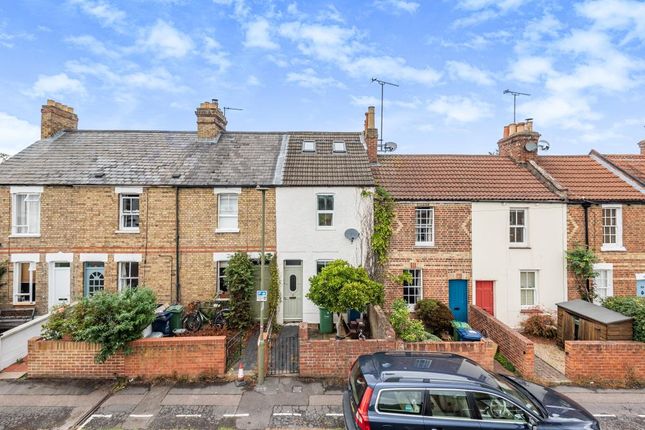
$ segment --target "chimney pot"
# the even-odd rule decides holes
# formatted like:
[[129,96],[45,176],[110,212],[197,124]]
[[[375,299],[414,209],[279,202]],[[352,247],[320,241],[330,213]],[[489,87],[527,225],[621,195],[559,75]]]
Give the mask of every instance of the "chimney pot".
[[533,143],[537,144],[541,135],[533,130],[533,126],[532,119],[527,119],[526,122],[512,123],[504,127],[504,137],[498,141],[499,155],[510,158],[517,162],[524,163],[530,160],[535,160],[537,156],[537,151],[527,151],[525,146],[529,143]]
[[197,131],[198,139],[211,140],[215,139],[220,133],[226,130],[227,121],[221,109],[219,108],[217,99],[212,99],[212,102],[202,102],[196,110],[195,113],[197,117]]
[[503,137],[505,138],[509,136],[509,126],[507,125],[508,126],[504,126],[503,133]]
[[78,118],[74,111],[74,109],[61,103],[60,103],[48,98],[47,103],[41,106],[41,139],[47,139],[64,130],[77,130],[78,126]]

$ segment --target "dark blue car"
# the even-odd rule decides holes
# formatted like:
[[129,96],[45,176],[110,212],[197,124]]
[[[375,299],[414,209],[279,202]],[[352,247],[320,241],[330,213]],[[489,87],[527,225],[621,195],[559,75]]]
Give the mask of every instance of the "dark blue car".
[[582,429],[599,430],[599,424],[591,414],[575,402],[552,390],[517,378],[488,373],[472,360],[455,354],[412,352],[378,353],[360,356],[350,370],[348,389],[344,392],[343,409],[346,428],[364,430],[407,429],[411,430],[506,429],[540,430],[545,429]]

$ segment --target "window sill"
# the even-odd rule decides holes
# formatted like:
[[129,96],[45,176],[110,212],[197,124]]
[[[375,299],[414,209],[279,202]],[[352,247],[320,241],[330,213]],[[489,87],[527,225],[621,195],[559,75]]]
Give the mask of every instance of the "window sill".
[[532,306],[530,306],[522,307],[520,311],[521,314],[531,314],[542,313],[542,311],[538,306],[534,305]]
[[133,229],[129,230],[125,229],[119,229],[121,230],[117,230],[113,233],[118,234],[135,234],[140,233],[140,230],[138,229]]
[[531,247],[527,245],[511,245],[510,244],[509,249],[531,249]]
[[601,252],[625,252],[627,251],[625,247],[623,246],[608,246],[605,245],[601,246]]
[[435,244],[433,243],[415,243],[414,247],[415,246],[417,248],[431,248],[435,247]]
[[217,229],[216,228],[215,233],[238,233],[240,232],[239,228],[235,229]]
[[317,225],[316,230],[321,231],[332,231],[336,230],[334,226],[318,226]]
[[32,306],[36,305],[36,302],[13,302],[13,306]]
[[8,236],[11,238],[34,238],[41,237],[41,234],[15,234],[15,233]]

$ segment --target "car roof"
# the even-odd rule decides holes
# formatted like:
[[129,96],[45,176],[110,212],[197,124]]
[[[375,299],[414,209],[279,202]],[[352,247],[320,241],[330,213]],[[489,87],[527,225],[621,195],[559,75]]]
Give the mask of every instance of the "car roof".
[[428,352],[379,352],[373,354],[360,356],[358,360],[362,371],[368,381],[374,385],[384,383],[399,385],[403,383],[416,386],[420,384],[427,385],[439,385],[457,388],[469,388],[478,387],[499,390],[500,386],[498,381],[493,375],[482,368],[475,362],[465,357],[456,354]]

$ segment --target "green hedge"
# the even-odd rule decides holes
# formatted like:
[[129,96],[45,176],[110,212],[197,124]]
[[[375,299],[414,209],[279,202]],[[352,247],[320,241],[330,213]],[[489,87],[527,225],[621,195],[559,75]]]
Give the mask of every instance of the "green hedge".
[[603,301],[603,306],[617,312],[634,318],[633,325],[633,339],[641,342],[645,342],[645,297],[636,297],[617,296],[613,297],[609,297]]

